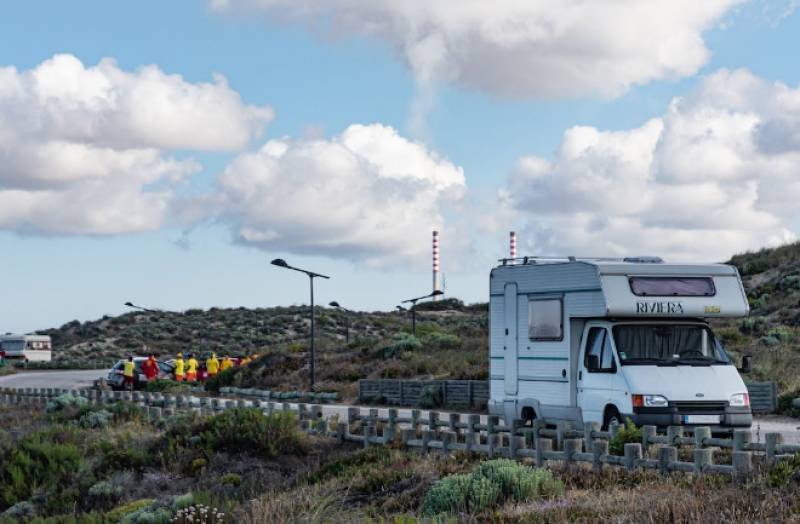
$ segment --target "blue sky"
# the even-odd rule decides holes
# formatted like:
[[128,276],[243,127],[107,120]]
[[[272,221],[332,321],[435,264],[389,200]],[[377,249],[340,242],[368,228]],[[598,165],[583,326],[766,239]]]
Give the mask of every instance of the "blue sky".
[[[800,80],[797,54],[800,20],[794,12],[780,19],[773,15],[789,5],[754,2],[730,9],[699,32],[711,56],[693,72],[642,81],[617,96],[593,93],[570,96],[506,96],[457,81],[437,82],[435,101],[425,117],[427,130],[421,137],[408,124],[420,81],[392,41],[357,31],[319,37],[306,23],[258,11],[217,10],[197,0],[165,2],[19,2],[5,7],[0,22],[0,66],[14,66],[18,72],[33,69],[57,54],[72,54],[88,68],[111,56],[121,71],[132,72],[151,64],[190,83],[212,82],[212,74],[221,73],[245,105],[272,107],[276,117],[243,146],[220,152],[190,147],[171,147],[164,155],[196,161],[200,168],[179,190],[188,194],[217,192],[216,177],[239,156],[254,151],[270,139],[316,137],[332,140],[353,124],[391,126],[403,140],[420,144],[462,171],[468,194],[442,217],[459,239],[443,237],[443,262],[449,294],[471,301],[485,301],[490,261],[503,255],[508,229],[521,230],[523,247],[561,251],[596,246],[571,240],[557,243],[565,218],[557,214],[543,216],[525,208],[527,200],[515,197],[507,214],[496,212],[497,191],[505,187],[524,192],[527,182],[509,183],[521,158],[533,155],[551,161],[550,177],[574,172],[571,161],[558,155],[566,131],[576,125],[589,126],[601,132],[634,130],[667,112],[672,99],[705,90],[704,79],[722,69],[746,68],[768,86],[780,81],[795,90]],[[424,262],[381,253],[379,263],[364,263],[360,254],[367,248],[336,247],[330,251],[270,241],[233,242],[232,228],[248,226],[238,208],[194,222],[167,220],[154,229],[106,234],[63,233],[41,228],[32,230],[7,224],[0,233],[0,244],[6,263],[0,281],[6,297],[0,308],[4,331],[28,331],[122,312],[125,300],[166,309],[220,306],[266,306],[307,301],[306,283],[299,275],[285,274],[267,264],[275,256],[334,276],[318,286],[319,301],[336,300],[352,308],[385,309],[430,289],[430,274]],[[771,230],[795,231],[796,217],[784,213],[738,240],[720,246],[708,256],[725,257],[740,246],[749,248],[768,243]],[[549,227],[549,243],[536,236],[540,223]],[[493,215],[494,229],[482,227],[482,214]],[[616,231],[609,231],[607,247],[617,246]],[[649,244],[621,245],[630,252]],[[302,229],[294,224],[289,231],[302,236]],[[534,185],[532,191],[543,192],[550,186]],[[309,235],[310,244],[325,237]],[[423,228],[426,240],[433,225]],[[186,235],[188,246],[177,242]]]

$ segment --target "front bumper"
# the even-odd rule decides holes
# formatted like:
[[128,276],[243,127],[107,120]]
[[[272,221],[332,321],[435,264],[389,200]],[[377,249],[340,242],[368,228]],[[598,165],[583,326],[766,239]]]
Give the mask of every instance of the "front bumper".
[[[634,408],[634,412],[630,417],[636,426],[651,425],[661,427],[674,426],[697,427],[709,427],[714,431],[731,431],[737,428],[749,428],[752,423],[752,412],[750,407],[736,407],[726,406],[723,410],[705,413],[699,413],[695,411],[690,413],[682,412],[675,406],[666,406],[668,407]],[[710,416],[718,416],[719,423],[690,423],[687,418],[695,415]]]

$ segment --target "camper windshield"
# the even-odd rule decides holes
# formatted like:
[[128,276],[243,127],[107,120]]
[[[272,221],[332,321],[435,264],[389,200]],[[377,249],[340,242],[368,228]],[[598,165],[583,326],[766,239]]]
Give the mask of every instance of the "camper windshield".
[[677,365],[681,364],[694,365],[728,364],[732,363],[721,345],[710,329],[703,325],[681,324],[624,324],[613,327],[614,339],[620,360],[623,365],[636,364]]

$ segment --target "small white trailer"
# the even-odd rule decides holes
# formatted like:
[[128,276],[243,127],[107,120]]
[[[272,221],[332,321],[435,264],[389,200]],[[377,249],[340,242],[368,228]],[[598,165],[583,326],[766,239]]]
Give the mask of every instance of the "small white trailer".
[[23,335],[8,334],[0,336],[0,351],[3,351],[5,358],[11,360],[26,360],[30,362],[47,362],[51,361],[52,353],[52,345],[50,336],[42,335]]
[[[718,264],[668,264],[655,257],[617,259],[551,258],[504,259],[490,274],[490,411],[507,419],[589,422],[599,422],[605,427],[613,421],[621,423],[629,418],[638,425],[705,425],[719,432],[752,425],[752,417],[747,390],[734,364],[705,320],[710,318],[747,316],[750,308],[738,273],[733,266]],[[744,357],[742,373],[749,371],[750,357]]]

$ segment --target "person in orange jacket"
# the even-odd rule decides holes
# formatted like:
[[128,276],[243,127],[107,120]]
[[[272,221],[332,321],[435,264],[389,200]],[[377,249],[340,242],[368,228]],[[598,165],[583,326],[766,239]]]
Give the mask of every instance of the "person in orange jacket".
[[178,353],[177,358],[175,362],[175,380],[178,382],[183,382],[184,380],[185,364],[182,353]]
[[154,355],[150,354],[148,359],[143,362],[142,366],[142,370],[148,381],[154,381],[158,376],[158,365]]
[[191,353],[190,357],[186,363],[186,382],[196,382],[197,380],[198,362],[195,357],[195,353]]

